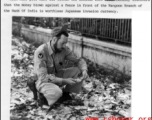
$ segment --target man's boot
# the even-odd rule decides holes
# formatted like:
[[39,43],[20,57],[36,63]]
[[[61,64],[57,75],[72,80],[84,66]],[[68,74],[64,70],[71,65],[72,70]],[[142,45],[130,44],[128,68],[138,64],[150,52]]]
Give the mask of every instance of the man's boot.
[[72,100],[72,98],[69,94],[69,92],[63,92],[62,98],[61,96],[57,102],[59,103],[63,103],[65,101]]
[[48,103],[47,100],[44,96],[43,94],[38,92],[38,105],[42,107],[43,105],[47,105],[48,107]]
[[34,99],[35,100],[37,101],[39,106],[48,105],[48,103],[46,99],[43,95],[43,94],[38,92],[36,88],[35,82],[37,81],[35,80],[30,80],[32,79],[28,80],[27,85],[33,93]]
[[35,84],[36,80],[33,80],[31,79],[27,81],[27,85],[33,93],[34,99],[35,100],[37,100],[38,99],[36,85]]

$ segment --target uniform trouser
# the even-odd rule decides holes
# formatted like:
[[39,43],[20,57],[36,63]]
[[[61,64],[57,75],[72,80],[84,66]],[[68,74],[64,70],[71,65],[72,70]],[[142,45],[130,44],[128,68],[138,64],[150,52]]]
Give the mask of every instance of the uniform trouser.
[[[47,83],[41,88],[40,92],[44,95],[47,100],[49,105],[53,105],[62,95],[62,91],[60,87],[52,83]],[[70,67],[72,68],[63,69],[59,71],[56,75],[57,77],[64,78],[77,78],[80,73],[81,73],[79,69],[80,68],[74,67]],[[63,92],[79,93],[81,90],[82,83],[83,81],[80,82],[73,85],[67,85],[63,88]]]

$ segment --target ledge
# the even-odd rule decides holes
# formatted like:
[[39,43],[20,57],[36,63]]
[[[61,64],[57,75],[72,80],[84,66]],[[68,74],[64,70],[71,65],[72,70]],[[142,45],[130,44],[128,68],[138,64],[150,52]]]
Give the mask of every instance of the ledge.
[[131,48],[129,47],[119,45],[112,43],[105,42],[94,39],[89,38],[81,36],[70,34],[69,35],[70,42],[74,42],[80,44],[82,44],[82,40],[83,40],[83,44],[86,46],[89,46],[94,48],[103,50],[109,52],[110,52],[124,56],[132,58],[131,57]]

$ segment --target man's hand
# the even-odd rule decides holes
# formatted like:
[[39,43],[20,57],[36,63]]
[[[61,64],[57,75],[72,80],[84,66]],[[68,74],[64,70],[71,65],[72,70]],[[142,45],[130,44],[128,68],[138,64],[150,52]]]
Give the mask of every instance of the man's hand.
[[74,85],[76,83],[75,79],[71,78],[70,78],[63,79],[62,85],[63,84],[64,85],[68,85],[66,84],[70,85]]
[[87,71],[85,69],[82,73],[82,78],[85,79],[88,77]]

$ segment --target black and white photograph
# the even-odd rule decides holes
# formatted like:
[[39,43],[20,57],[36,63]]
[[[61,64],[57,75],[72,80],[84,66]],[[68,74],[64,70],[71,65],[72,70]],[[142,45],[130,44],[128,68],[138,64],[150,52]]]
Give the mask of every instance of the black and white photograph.
[[87,118],[92,118],[92,120],[111,120],[127,118],[130,120],[132,106],[132,18],[90,18],[92,17],[84,18],[44,17],[12,16],[11,61],[11,70],[10,115],[10,120],[91,120]]

